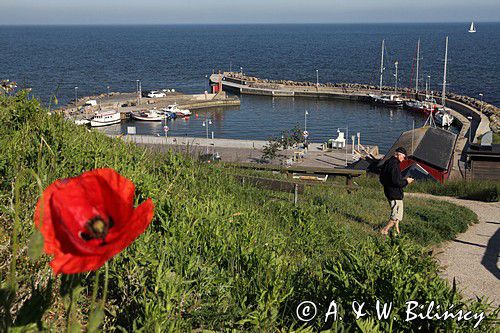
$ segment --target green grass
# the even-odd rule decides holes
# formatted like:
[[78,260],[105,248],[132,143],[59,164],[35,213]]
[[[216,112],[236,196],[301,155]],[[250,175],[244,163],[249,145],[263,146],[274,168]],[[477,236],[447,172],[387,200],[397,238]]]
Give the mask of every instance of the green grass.
[[[498,202],[500,198],[500,182],[496,181],[481,181],[477,180],[471,181],[454,180],[452,181],[447,181],[444,185],[433,181],[429,181],[421,182],[417,181],[405,189],[406,192],[425,193],[440,196],[449,196],[464,199],[491,202]],[[372,188],[380,188],[381,186],[377,176],[372,176],[356,180],[357,183],[362,186]]]
[[[12,209],[12,186],[20,171],[29,168],[37,173],[45,187],[57,179],[76,175],[93,168],[112,167],[135,182],[137,202],[151,196],[156,205],[153,223],[136,242],[110,262],[110,282],[104,329],[108,330],[145,331],[233,330],[270,332],[299,330],[305,327],[295,316],[295,307],[303,300],[315,301],[323,311],[331,299],[339,302],[344,320],[332,327],[356,330],[373,324],[367,320],[355,321],[349,309],[351,300],[362,300],[372,307],[377,300],[394,302],[396,320],[379,323],[380,331],[453,331],[472,331],[471,322],[437,321],[404,321],[404,302],[414,299],[423,303],[433,300],[445,307],[454,303],[456,308],[479,310],[488,308],[484,301],[465,303],[455,289],[438,276],[438,266],[426,247],[454,237],[477,219],[468,209],[421,199],[406,200],[407,215],[401,227],[406,237],[384,240],[376,234],[377,230],[386,222],[389,210],[380,187],[367,187],[349,194],[343,189],[308,188],[295,208],[290,194],[262,190],[238,183],[231,176],[233,169],[199,164],[185,156],[173,154],[157,154],[73,125],[57,116],[49,116],[39,103],[22,95],[0,98],[0,157],[0,239],[2,244],[9,244],[14,213],[18,213],[22,221],[21,248],[16,272],[20,286],[15,298],[14,319],[25,300],[33,294],[31,286],[38,286],[40,295],[44,295],[46,312],[36,310],[29,322],[19,321],[19,325],[37,325],[41,328],[64,329],[64,305],[58,290],[61,281],[53,277],[47,264],[49,257],[33,262],[27,258],[26,245],[33,230],[32,215],[39,194],[34,181],[27,182],[21,189],[22,208],[16,212]],[[12,258],[11,247],[0,247],[0,279],[3,289],[7,280],[8,264]],[[81,321],[85,323],[93,273],[84,277]],[[310,330],[328,329],[333,323],[318,319],[309,323]],[[494,331],[493,323],[481,325],[482,331]]]
[[[493,139],[492,143],[495,144],[500,144],[500,133],[497,133],[493,132]],[[482,137],[483,136],[479,137],[479,143],[481,143]]]

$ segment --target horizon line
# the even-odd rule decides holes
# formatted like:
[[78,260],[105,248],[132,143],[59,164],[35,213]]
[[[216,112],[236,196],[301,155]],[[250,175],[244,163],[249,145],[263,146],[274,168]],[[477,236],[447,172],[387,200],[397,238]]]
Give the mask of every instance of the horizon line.
[[[399,25],[414,24],[459,24],[470,23],[470,21],[430,21],[428,22],[259,22],[237,23],[217,23],[213,22],[201,23],[12,23],[6,24],[0,23],[0,27],[17,26],[195,26],[206,25],[221,26],[254,25],[369,25],[384,25],[395,24]],[[500,23],[500,21],[478,21],[474,20],[475,23]]]

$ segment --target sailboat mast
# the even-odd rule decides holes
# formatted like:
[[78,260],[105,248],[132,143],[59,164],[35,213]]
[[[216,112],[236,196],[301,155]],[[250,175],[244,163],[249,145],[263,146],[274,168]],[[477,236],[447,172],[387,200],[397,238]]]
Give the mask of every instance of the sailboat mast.
[[419,84],[419,69],[420,51],[420,39],[418,39],[417,46],[417,51],[416,68],[416,83],[415,90],[418,98]]
[[380,76],[380,94],[382,94],[383,77],[384,65],[384,54],[385,44],[385,40],[382,40],[382,44],[381,59]]
[[442,100],[442,104],[444,108],[445,105],[446,93],[447,75],[447,70],[448,52],[448,36],[446,36],[445,56],[444,68],[443,83]]
[[398,61],[396,61],[395,64],[395,93],[397,93],[398,83]]

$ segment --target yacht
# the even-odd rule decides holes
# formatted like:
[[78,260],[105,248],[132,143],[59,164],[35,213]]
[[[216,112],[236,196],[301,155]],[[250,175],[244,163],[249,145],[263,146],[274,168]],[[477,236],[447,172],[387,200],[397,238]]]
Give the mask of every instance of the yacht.
[[107,126],[120,123],[121,121],[121,117],[120,113],[115,110],[109,110],[105,111],[102,111],[96,112],[90,122],[91,127],[100,127]]
[[166,115],[162,112],[157,111],[156,109],[152,109],[152,110],[145,111],[133,112],[131,114],[132,119],[138,120],[141,121],[151,121],[155,122],[164,120],[166,119]]
[[475,22],[471,22],[470,28],[468,32],[471,33],[475,33],[476,31],[476,29],[474,23]]
[[380,104],[388,106],[393,106],[398,107],[403,105],[403,101],[400,96],[401,95],[393,94],[385,94],[379,95],[371,94],[370,97],[372,98],[372,102],[376,104]]
[[446,35],[445,53],[445,57],[443,77],[443,85],[441,106],[438,110],[435,116],[436,123],[443,127],[447,127],[452,125],[454,118],[448,110],[446,110],[446,98],[447,76],[448,50],[448,42],[449,38]]
[[437,102],[433,99],[426,99],[425,101],[413,100],[406,101],[404,102],[404,106],[406,109],[414,111],[418,111],[426,113],[434,113],[437,111],[438,105],[437,107]]
[[[385,68],[384,65],[385,39],[382,43],[381,61],[380,72],[380,77],[379,94],[370,94],[370,97],[373,103],[377,104],[381,104],[387,106],[391,106],[398,107],[403,105],[403,101],[399,95],[394,93],[394,94],[382,94],[383,84],[383,76]],[[395,91],[397,91],[398,75],[397,77],[398,66],[398,62],[395,62],[395,67],[396,71],[395,76],[396,80],[395,87]]]
[[451,126],[454,120],[454,117],[450,112],[443,108],[439,108],[439,110],[434,115],[436,123],[442,127],[447,127]]
[[168,105],[167,108],[163,109],[164,112],[168,112],[174,114],[179,117],[189,117],[191,114],[190,110],[185,109],[183,110],[178,108],[177,104],[172,104],[174,105]]

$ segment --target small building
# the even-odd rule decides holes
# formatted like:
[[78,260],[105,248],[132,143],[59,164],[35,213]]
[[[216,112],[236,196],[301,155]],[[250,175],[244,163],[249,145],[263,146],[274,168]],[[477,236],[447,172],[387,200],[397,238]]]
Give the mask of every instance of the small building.
[[467,175],[467,179],[476,180],[500,180],[500,144],[492,144],[492,134],[491,132],[482,137],[481,144],[472,144],[468,147],[467,152],[468,168]]
[[420,180],[434,180],[443,183],[448,179],[453,163],[454,151],[457,138],[457,135],[449,131],[439,128],[426,126],[409,131],[403,132],[393,145],[379,165],[380,166],[389,158],[394,155],[395,150],[399,147],[404,147],[408,154],[407,159],[401,163],[401,169],[404,177],[411,177]]

